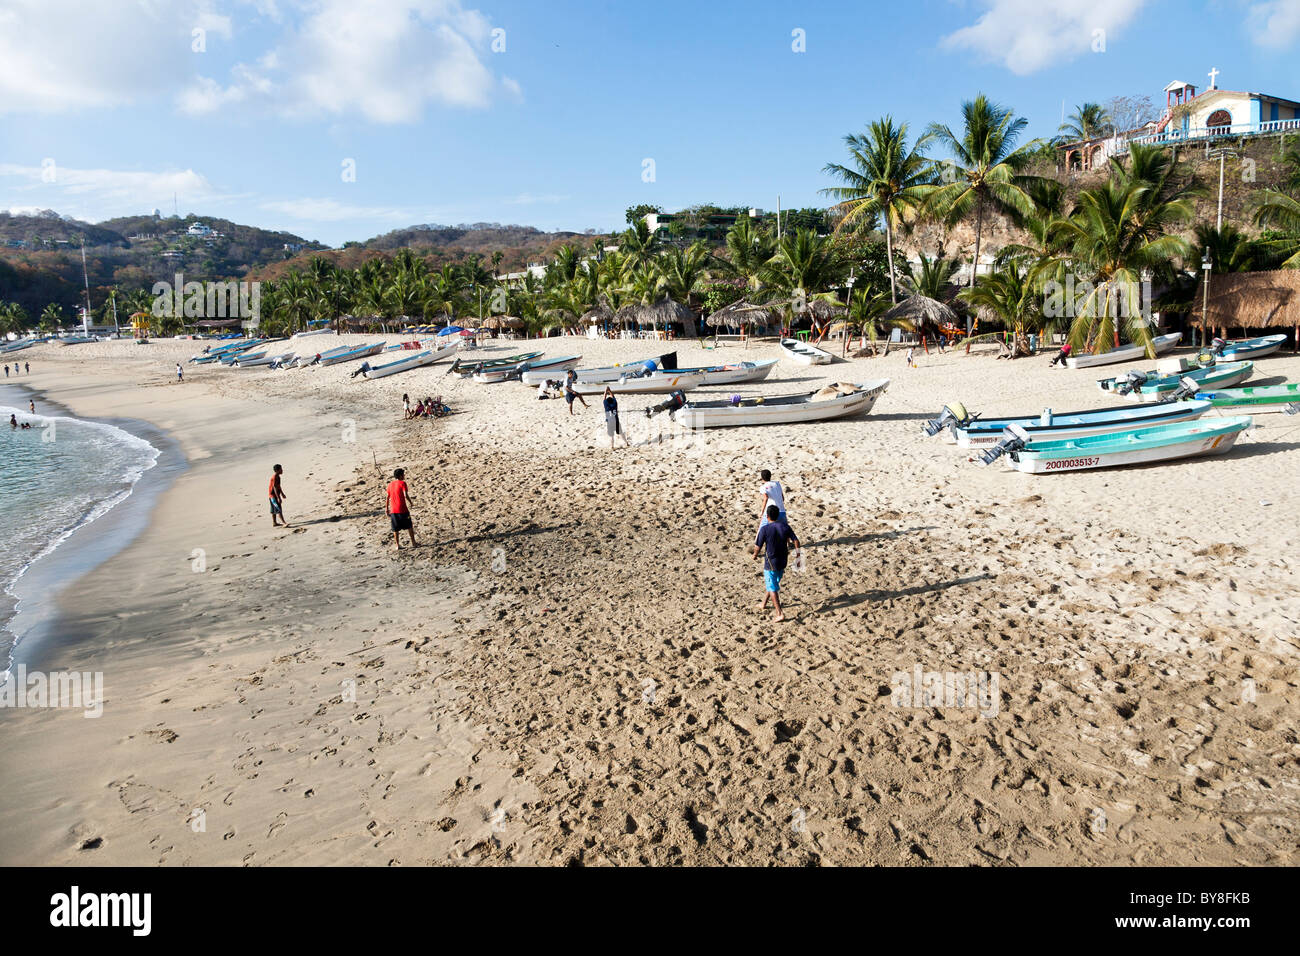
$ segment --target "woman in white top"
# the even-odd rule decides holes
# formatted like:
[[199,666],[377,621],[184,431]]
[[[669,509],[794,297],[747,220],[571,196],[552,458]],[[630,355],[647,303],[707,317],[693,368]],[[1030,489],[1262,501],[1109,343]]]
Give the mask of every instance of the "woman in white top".
[[769,522],[767,515],[767,508],[769,504],[777,506],[779,513],[779,519],[783,521],[787,520],[786,506],[784,499],[784,490],[779,482],[772,480],[771,471],[764,469],[759,473],[763,483],[760,490],[760,529]]

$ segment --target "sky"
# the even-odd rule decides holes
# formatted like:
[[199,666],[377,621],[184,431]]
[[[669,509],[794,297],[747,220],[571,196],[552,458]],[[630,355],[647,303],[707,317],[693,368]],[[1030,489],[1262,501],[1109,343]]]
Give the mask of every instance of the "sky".
[[917,133],[934,120],[957,127],[962,102],[981,92],[1029,119],[1029,136],[1053,136],[1065,108],[1118,95],[1148,94],[1163,105],[1162,87],[1175,78],[1205,88],[1213,67],[1220,88],[1264,92],[1299,100],[1300,0],[912,0],[906,3],[732,0],[216,0],[0,0],[0,210],[50,209],[88,222],[153,211],[206,215],[293,233],[335,246],[417,223],[501,222],[577,231],[623,228],[625,207],[648,202],[672,210],[699,203],[776,209],[826,204],[824,165],[844,159],[843,137],[888,113]]

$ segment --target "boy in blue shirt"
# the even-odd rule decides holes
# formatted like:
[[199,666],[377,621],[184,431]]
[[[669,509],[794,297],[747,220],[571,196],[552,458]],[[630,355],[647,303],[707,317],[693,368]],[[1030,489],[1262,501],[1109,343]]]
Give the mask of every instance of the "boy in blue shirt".
[[790,543],[797,554],[800,545],[796,535],[782,517],[777,505],[769,505],[767,509],[768,522],[759,529],[752,556],[756,559],[763,550],[764,556],[765,597],[759,611],[765,610],[770,597],[776,611],[775,621],[783,621],[785,617],[779,598],[780,583],[788,562]]

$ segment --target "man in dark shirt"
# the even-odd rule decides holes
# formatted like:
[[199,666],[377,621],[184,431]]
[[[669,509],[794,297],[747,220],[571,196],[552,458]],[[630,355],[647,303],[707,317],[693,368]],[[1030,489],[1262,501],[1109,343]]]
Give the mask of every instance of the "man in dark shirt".
[[775,505],[769,505],[767,511],[768,522],[759,530],[752,556],[756,559],[762,550],[764,556],[765,597],[759,611],[765,610],[770,597],[776,611],[774,621],[784,621],[784,614],[779,598],[780,583],[788,561],[790,543],[798,553],[799,543],[796,535],[781,516],[780,511]]

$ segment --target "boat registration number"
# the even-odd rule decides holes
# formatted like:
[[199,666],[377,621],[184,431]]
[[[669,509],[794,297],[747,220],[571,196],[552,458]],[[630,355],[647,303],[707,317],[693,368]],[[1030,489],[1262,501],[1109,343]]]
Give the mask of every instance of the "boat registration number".
[[1046,467],[1046,471],[1086,467],[1092,467],[1099,463],[1100,457],[1087,457],[1085,458],[1079,458],[1055,460],[1047,462]]

